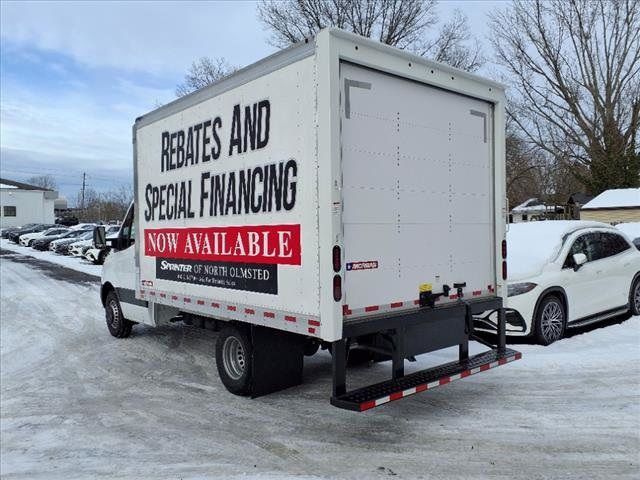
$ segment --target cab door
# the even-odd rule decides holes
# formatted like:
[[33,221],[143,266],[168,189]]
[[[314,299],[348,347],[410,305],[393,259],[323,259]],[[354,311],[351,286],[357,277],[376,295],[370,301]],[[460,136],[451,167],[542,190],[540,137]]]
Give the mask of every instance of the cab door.
[[135,298],[136,279],[135,256],[135,238],[134,205],[132,204],[119,231],[115,244],[105,261],[103,268],[103,283],[109,281],[115,288],[125,318],[142,323],[149,323],[148,302]]

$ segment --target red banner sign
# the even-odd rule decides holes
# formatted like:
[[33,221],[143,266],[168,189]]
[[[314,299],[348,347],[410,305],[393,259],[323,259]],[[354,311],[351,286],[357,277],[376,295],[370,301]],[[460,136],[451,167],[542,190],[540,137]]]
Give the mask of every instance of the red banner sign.
[[144,247],[146,256],[180,259],[191,259],[245,263],[301,265],[300,224],[291,225],[267,225],[194,228],[165,228],[144,230]]

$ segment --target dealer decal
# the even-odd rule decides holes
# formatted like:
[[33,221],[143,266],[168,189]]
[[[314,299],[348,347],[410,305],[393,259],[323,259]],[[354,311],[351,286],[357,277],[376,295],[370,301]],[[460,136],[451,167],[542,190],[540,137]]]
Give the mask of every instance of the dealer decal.
[[145,255],[164,258],[240,263],[281,265],[301,265],[300,224],[279,225],[230,226],[222,227],[145,229],[144,233]]
[[242,264],[230,262],[208,262],[197,260],[181,260],[156,257],[156,276],[160,279],[231,289],[271,294],[278,294],[278,266],[274,264]]
[[361,261],[359,262],[351,262],[346,264],[346,271],[352,271],[372,269],[378,269],[378,261]]

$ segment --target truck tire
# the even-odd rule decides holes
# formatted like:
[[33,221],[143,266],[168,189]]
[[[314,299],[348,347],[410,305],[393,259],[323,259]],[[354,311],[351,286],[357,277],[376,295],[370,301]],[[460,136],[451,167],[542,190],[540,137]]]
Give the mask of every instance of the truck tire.
[[236,395],[246,396],[251,393],[252,372],[251,366],[252,344],[248,331],[234,325],[227,325],[222,330],[217,338],[216,347],[216,363],[218,372],[222,382],[228,391]]
[[635,316],[640,314],[640,276],[637,277],[633,283],[630,292],[630,313]]
[[566,310],[562,301],[557,295],[547,295],[540,303],[536,312],[534,326],[534,333],[537,343],[544,345],[549,345],[564,337],[567,322],[566,315]]
[[130,336],[132,330],[133,322],[125,319],[118,299],[114,291],[112,290],[106,295],[105,305],[106,321],[108,329],[112,336],[119,338],[125,338]]

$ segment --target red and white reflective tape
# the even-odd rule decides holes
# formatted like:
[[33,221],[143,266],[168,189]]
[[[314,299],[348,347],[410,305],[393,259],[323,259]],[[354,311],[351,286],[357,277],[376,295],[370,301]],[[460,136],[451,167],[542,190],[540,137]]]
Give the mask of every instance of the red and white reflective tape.
[[433,389],[439,386],[448,384],[453,381],[473,375],[519,359],[523,356],[517,351],[514,355],[507,357],[501,358],[497,361],[492,362],[470,369],[464,371],[454,375],[446,376],[428,383],[418,385],[401,391],[395,392],[380,398],[360,403],[360,411],[365,411],[395,400],[398,400],[417,393]]
[[[359,315],[368,313],[396,311],[399,309],[404,309],[413,308],[421,303],[416,299],[414,300],[408,300],[393,302],[387,304],[375,305],[371,305],[359,308],[350,308],[349,305],[343,305],[343,316]],[[464,292],[465,296],[478,297],[483,294],[483,290],[475,290]],[[492,295],[496,292],[493,286],[489,285],[485,291],[486,295]],[[452,294],[447,297],[450,300],[457,300],[458,298],[457,294]],[[435,298],[435,303],[442,303],[443,297]]]
[[221,319],[238,320],[254,323],[308,335],[319,336],[319,330],[321,326],[321,322],[318,316],[301,315],[297,313],[265,309],[257,306],[219,302],[212,302],[199,297],[180,296],[156,290],[140,289],[141,298],[151,298],[156,301],[181,308],[186,308],[204,315],[210,314]]

